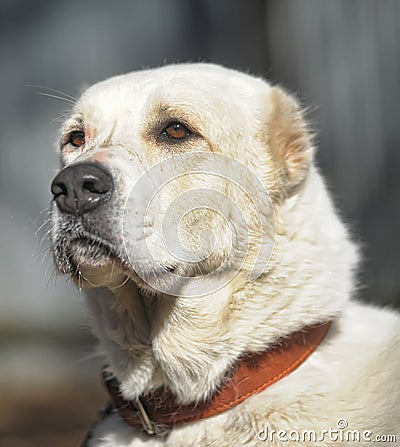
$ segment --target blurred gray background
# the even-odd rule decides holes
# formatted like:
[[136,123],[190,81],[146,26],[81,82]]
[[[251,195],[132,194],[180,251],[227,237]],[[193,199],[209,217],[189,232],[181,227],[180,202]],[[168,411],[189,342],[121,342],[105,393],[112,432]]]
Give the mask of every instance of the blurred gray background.
[[[34,93],[51,93],[46,86],[76,97],[88,85],[113,75],[144,67],[182,61],[210,61],[259,74],[296,92],[301,100],[313,110],[310,117],[318,134],[320,164],[344,218],[363,247],[364,260],[360,273],[360,299],[400,307],[399,255],[400,126],[400,2],[395,0],[208,0],[56,1],[0,0],[0,88],[1,92],[0,127],[0,387],[16,394],[34,389],[40,391],[85,376],[93,378],[99,362],[88,358],[94,343],[85,327],[86,317],[81,295],[62,278],[55,279],[45,239],[46,226],[40,228],[47,217],[46,210],[50,199],[49,186],[58,164],[55,143],[60,122],[57,118],[71,108],[68,102]],[[10,420],[0,431],[9,446],[32,446],[34,428]],[[23,433],[30,433],[31,443],[24,444]],[[37,445],[47,445],[42,438]]]

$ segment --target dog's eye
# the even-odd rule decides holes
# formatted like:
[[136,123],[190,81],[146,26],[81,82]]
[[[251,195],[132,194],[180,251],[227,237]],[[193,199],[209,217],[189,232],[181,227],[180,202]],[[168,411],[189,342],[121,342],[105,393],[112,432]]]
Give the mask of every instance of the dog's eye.
[[175,122],[170,124],[163,130],[162,134],[169,138],[170,139],[181,140],[189,136],[191,132],[188,130],[186,126],[181,123],[177,122]]
[[71,132],[68,139],[68,143],[72,145],[73,146],[78,147],[82,146],[85,142],[85,133],[81,131],[74,131],[72,132]]

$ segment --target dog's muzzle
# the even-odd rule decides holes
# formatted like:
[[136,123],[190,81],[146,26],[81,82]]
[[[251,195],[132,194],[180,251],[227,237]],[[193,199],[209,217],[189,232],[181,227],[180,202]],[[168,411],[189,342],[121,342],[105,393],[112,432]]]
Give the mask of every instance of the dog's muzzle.
[[63,169],[54,179],[51,186],[51,191],[59,209],[63,212],[76,215],[82,215],[98,207],[99,205],[109,201],[112,196],[114,189],[113,177],[105,166],[95,163],[85,162],[69,166]]

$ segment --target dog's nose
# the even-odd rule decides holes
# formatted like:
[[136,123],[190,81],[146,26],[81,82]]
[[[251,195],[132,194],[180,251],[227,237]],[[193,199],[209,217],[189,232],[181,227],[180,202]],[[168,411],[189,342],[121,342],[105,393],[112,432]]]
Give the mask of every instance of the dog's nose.
[[98,164],[86,162],[69,166],[63,169],[54,179],[51,186],[51,191],[60,210],[70,214],[81,215],[96,208],[101,204],[106,202],[111,198],[114,187],[113,179],[111,173],[103,166]]

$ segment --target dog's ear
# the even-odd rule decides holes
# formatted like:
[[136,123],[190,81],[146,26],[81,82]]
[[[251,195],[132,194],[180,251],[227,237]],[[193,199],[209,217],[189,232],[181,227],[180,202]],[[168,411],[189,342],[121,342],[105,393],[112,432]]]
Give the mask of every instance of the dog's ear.
[[312,134],[309,129],[302,110],[294,97],[290,96],[284,89],[275,86],[271,88],[270,95],[270,112],[268,122],[268,144],[272,161],[277,172],[280,185],[278,187],[280,195],[288,196],[292,190],[304,180],[306,176],[313,157]]

